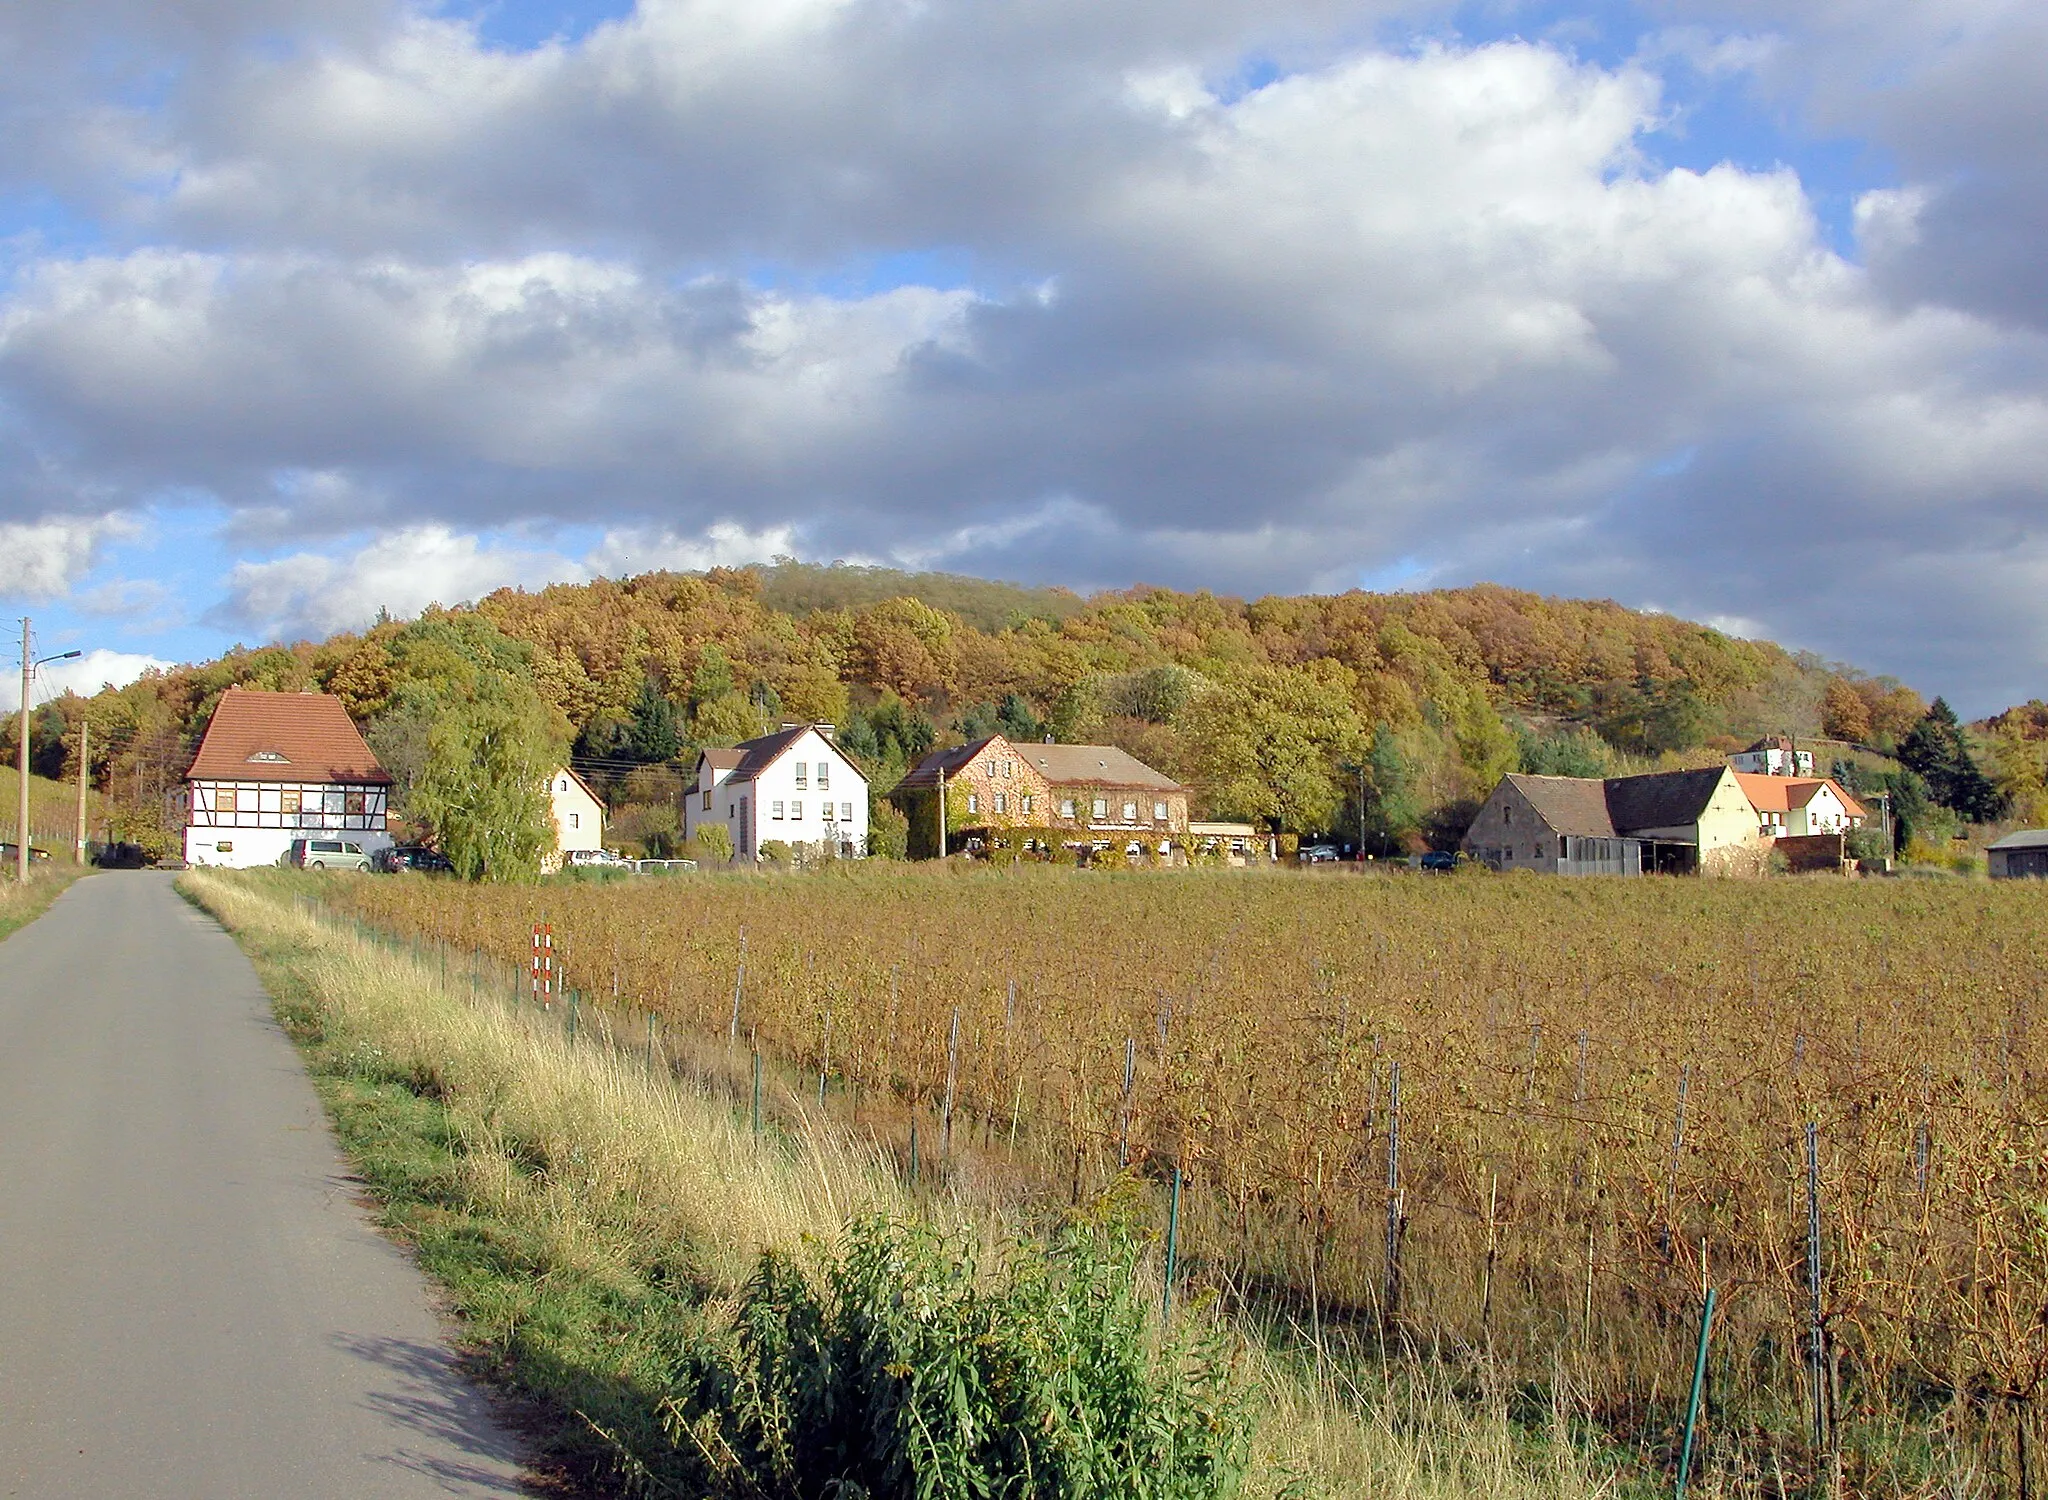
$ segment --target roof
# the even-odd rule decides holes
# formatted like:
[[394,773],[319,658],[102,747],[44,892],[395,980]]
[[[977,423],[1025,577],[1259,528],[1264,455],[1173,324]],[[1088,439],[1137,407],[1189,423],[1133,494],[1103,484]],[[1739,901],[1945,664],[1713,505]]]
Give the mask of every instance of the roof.
[[2020,830],[2005,836],[1988,846],[1989,850],[1999,851],[2044,848],[2048,848],[2048,830],[2038,829],[2034,830]]
[[1744,754],[1775,750],[1791,753],[1797,753],[1797,748],[1793,739],[1786,735],[1776,735],[1760,739],[1747,747]]
[[186,777],[191,780],[314,783],[390,784],[392,778],[380,765],[338,698],[328,694],[272,692],[230,687],[219,700]]
[[572,779],[582,791],[602,808],[603,800],[584,778],[571,766],[557,767],[557,775],[564,775]]
[[1860,818],[1867,816],[1865,809],[1843,788],[1831,778],[1790,778],[1734,771],[1735,777],[1751,804],[1760,812],[1786,812],[1805,807],[1824,789],[1831,789],[1849,816]]
[[1616,830],[1626,835],[1645,829],[1676,827],[1697,823],[1724,776],[1735,774],[1722,766],[1608,779],[1604,784],[1609,815]]
[[961,746],[929,751],[897,784],[899,789],[918,789],[935,786],[940,771],[950,778],[956,776],[962,768],[970,764],[986,747],[1003,737],[994,734]]
[[814,724],[786,725],[775,733],[744,741],[729,750],[708,749],[700,753],[716,770],[728,770],[727,784],[752,781],[806,735],[814,731],[832,745],[827,726]]
[[1144,788],[1163,791],[1183,791],[1181,784],[1153,769],[1118,747],[1110,746],[1046,744],[1024,747],[1021,753],[1054,785],[1096,785]]
[[1605,783],[1598,779],[1532,775],[1512,773],[1506,777],[1532,806],[1554,832],[1576,837],[1613,837],[1617,834],[1608,809]]

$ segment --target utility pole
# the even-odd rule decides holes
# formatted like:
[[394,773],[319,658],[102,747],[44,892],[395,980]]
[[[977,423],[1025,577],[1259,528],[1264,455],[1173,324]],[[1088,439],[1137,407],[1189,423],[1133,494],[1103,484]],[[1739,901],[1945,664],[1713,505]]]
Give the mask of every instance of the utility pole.
[[75,861],[82,868],[86,863],[88,837],[87,800],[89,765],[89,718],[82,717],[80,721],[77,818]]
[[25,885],[29,872],[29,763],[30,701],[33,660],[31,652],[31,623],[28,617],[22,617],[20,705],[18,736],[18,778],[17,879]]

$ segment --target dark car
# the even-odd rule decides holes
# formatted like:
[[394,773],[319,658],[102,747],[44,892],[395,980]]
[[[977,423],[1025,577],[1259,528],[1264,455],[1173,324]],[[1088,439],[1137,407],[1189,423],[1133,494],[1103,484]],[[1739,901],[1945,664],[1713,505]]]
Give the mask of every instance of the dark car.
[[1442,873],[1453,872],[1460,864],[1460,857],[1457,853],[1448,851],[1432,851],[1421,855],[1419,862],[1419,868],[1424,871]]
[[449,859],[439,851],[424,846],[410,845],[396,845],[380,851],[373,859],[373,869],[381,873],[399,873],[410,871],[425,873],[451,873],[453,866]]

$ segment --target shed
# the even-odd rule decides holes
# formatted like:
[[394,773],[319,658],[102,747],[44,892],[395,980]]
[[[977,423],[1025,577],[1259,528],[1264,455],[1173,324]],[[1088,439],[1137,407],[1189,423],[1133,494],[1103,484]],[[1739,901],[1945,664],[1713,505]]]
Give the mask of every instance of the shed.
[[1987,848],[1988,872],[1992,879],[2048,878],[2048,830],[2023,830],[2004,836]]

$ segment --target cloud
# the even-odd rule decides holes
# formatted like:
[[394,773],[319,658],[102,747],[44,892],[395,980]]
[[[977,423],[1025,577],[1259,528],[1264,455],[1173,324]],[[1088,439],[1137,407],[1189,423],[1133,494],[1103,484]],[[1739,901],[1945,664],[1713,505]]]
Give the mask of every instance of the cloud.
[[[173,664],[150,655],[95,648],[78,660],[50,662],[36,669],[32,701],[41,704],[68,691],[89,697],[104,687],[123,687],[149,671],[167,669]],[[18,672],[0,672],[0,713],[19,711],[21,697]]]
[[89,571],[105,541],[134,534],[136,528],[132,518],[118,515],[91,517],[54,516],[31,522],[0,522],[0,597],[39,601],[64,596]]

